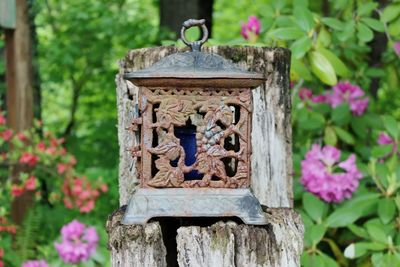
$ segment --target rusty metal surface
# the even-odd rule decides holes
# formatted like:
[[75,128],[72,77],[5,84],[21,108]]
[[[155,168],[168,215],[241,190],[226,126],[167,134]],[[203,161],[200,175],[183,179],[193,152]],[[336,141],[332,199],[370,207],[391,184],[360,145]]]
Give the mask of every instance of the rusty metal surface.
[[165,189],[161,190],[153,189],[138,189],[134,194],[130,200],[127,210],[121,224],[145,224],[149,219],[159,217],[169,217],[173,216],[180,217],[239,217],[245,224],[260,225],[268,224],[258,201],[248,189],[201,189],[175,188],[173,189]]
[[[198,88],[187,88],[183,91],[170,88],[151,89],[147,88],[140,88],[141,99],[140,106],[142,116],[133,120],[131,130],[136,131],[141,129],[141,147],[135,147],[131,149],[132,155],[138,158],[138,171],[141,175],[141,187],[190,187],[239,188],[248,187],[250,183],[250,160],[251,150],[250,139],[252,98],[250,89],[217,89],[209,90]],[[188,167],[185,163],[185,151],[175,133],[176,128],[186,126],[189,121],[196,130],[196,147],[195,162]],[[185,179],[185,175],[195,170],[203,176],[198,179]],[[172,166],[171,162],[178,160],[176,166]]]
[[[149,68],[133,72],[125,73],[124,78],[129,80],[139,86],[209,86],[239,88],[242,87],[256,87],[261,84],[264,79],[263,74],[256,73],[245,70],[234,64],[230,61],[218,55],[214,54],[200,52],[201,45],[207,40],[208,33],[203,20],[187,20],[182,28],[181,38],[193,51],[173,54],[162,59]],[[184,34],[185,30],[193,26],[200,26],[203,30],[203,38],[199,41],[189,42],[185,39]]]

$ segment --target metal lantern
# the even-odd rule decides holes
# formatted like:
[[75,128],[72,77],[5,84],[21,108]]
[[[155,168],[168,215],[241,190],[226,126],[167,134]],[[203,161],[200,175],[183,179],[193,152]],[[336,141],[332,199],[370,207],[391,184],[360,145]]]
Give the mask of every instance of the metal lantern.
[[[205,20],[190,20],[184,22],[181,34],[182,41],[190,47],[191,51],[173,54],[164,58],[149,68],[133,72],[125,73],[124,78],[139,87],[139,116],[132,121],[132,130],[139,132],[141,145],[130,149],[133,156],[137,158],[137,166],[140,177],[140,184],[130,199],[123,224],[142,224],[155,217],[238,217],[248,224],[267,224],[260,205],[250,190],[252,94],[251,89],[260,85],[264,80],[263,75],[244,70],[218,55],[201,52],[201,47],[208,39],[208,31],[205,25]],[[192,26],[200,26],[203,33],[202,40],[189,43],[185,38],[185,31]]]

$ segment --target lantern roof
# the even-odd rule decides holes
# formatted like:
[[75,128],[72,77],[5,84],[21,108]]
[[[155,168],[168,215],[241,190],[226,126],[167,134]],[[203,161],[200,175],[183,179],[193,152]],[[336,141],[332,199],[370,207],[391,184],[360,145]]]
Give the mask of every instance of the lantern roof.
[[[245,70],[228,60],[216,54],[201,52],[201,47],[207,39],[208,31],[204,24],[206,20],[188,20],[183,25],[181,36],[182,41],[190,47],[192,51],[176,53],[168,56],[160,60],[150,67],[142,70],[125,73],[124,78],[139,86],[148,86],[152,87],[165,86],[186,86],[195,87],[199,86],[212,87],[254,87],[258,86],[265,80],[263,74],[252,72]],[[184,34],[185,30],[193,26],[201,26],[203,33],[203,37],[201,41],[189,42],[185,39]]]

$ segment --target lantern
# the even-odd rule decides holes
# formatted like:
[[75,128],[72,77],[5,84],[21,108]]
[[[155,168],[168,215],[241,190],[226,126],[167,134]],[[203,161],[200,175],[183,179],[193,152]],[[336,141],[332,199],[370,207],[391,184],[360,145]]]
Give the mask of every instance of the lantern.
[[[201,47],[208,39],[208,31],[205,25],[205,20],[190,20],[183,22],[181,40],[190,47],[191,51],[173,54],[164,58],[149,68],[124,74],[124,78],[139,87],[139,116],[133,120],[131,129],[139,133],[140,145],[130,149],[132,156],[137,158],[137,166],[140,177],[140,184],[131,197],[123,220],[123,224],[142,224],[155,217],[238,217],[248,224],[267,224],[260,205],[250,190],[252,94],[251,90],[265,81],[263,75],[244,70],[218,55],[201,52]],[[192,26],[200,26],[203,34],[201,41],[189,42],[185,39],[185,31]]]

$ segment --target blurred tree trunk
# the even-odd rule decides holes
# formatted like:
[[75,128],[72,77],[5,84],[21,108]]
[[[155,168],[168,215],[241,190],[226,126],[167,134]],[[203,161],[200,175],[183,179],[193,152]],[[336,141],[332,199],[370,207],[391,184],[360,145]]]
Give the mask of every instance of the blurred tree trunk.
[[[369,60],[369,65],[375,68],[382,68],[382,55],[387,47],[388,40],[386,34],[381,32],[374,32],[374,38],[369,44],[371,50]],[[371,95],[375,98],[377,97],[378,90],[380,86],[380,77],[375,77],[371,79],[370,90]],[[387,0],[379,0],[379,8],[383,9],[387,4]],[[376,12],[374,12],[373,17],[379,20],[379,14]]]
[[160,28],[167,28],[172,31],[178,36],[180,35],[180,30],[184,21],[191,18],[196,19],[206,19],[206,25],[211,35],[212,29],[212,18],[213,4],[214,0],[160,0]]
[[[6,29],[6,80],[7,92],[6,90],[8,126],[15,131],[21,131],[32,127],[33,121],[33,74],[32,57],[31,36],[29,18],[29,10],[27,0],[16,0],[16,20],[15,29]],[[22,196],[15,198],[12,204],[12,218],[15,223],[20,224],[32,201],[32,194],[23,194]],[[11,171],[12,181],[18,183],[18,167]]]

